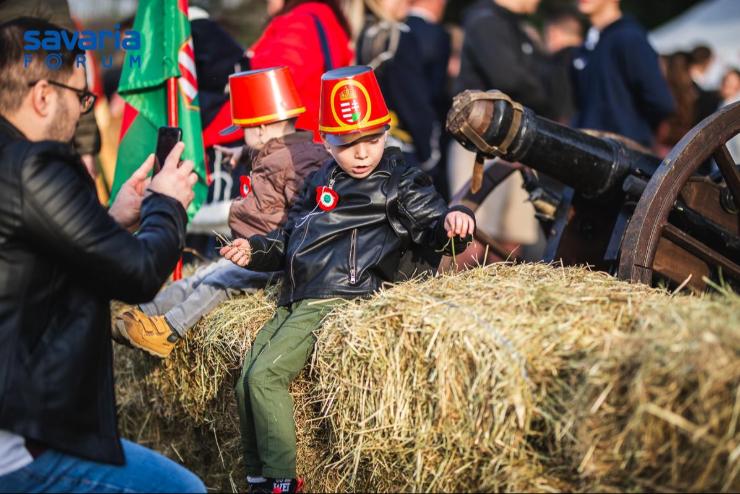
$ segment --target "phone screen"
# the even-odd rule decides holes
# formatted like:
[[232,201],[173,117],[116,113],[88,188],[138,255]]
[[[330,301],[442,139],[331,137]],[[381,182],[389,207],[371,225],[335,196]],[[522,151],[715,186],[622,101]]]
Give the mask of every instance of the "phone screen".
[[178,127],[169,127],[163,126],[158,129],[158,135],[155,156],[154,174],[158,173],[163,165],[167,157],[173,148],[182,138],[182,130]]

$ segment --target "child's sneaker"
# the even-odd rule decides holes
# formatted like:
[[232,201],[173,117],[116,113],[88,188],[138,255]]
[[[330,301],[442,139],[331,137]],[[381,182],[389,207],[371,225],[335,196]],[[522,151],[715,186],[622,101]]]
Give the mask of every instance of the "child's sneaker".
[[297,479],[286,478],[282,479],[270,479],[272,482],[272,494],[295,493],[299,493],[303,492],[303,486],[304,484],[303,479],[299,478]]
[[173,331],[163,316],[156,316],[150,317],[138,309],[133,309],[124,313],[117,318],[114,325],[119,334],[133,346],[155,356],[163,358],[167,357],[171,352],[179,338],[177,334]]

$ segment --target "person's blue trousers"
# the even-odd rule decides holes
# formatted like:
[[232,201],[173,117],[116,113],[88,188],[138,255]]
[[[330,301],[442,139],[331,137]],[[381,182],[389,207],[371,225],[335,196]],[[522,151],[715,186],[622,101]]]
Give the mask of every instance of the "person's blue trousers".
[[117,466],[90,461],[49,449],[25,467],[0,477],[0,493],[29,492],[112,493],[116,492],[131,493],[149,492],[154,493],[205,493],[206,489],[202,481],[193,473],[171,460],[158,453],[124,439],[122,443],[126,460],[125,466]]

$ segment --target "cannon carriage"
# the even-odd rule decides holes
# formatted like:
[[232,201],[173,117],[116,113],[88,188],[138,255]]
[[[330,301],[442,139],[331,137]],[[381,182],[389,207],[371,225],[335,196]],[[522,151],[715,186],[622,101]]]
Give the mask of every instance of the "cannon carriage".
[[[512,173],[521,172],[547,239],[543,261],[560,261],[567,265],[587,264],[626,280],[654,285],[687,286],[700,291],[706,289],[708,282],[729,284],[736,290],[740,289],[740,170],[730,154],[727,142],[740,133],[740,103],[728,106],[707,118],[691,130],[662,161],[648,150],[625,138],[613,134],[573,129],[541,117],[499,92],[466,91],[457,96],[448,117],[447,128],[462,145],[477,153],[473,176],[453,200],[476,210],[494,188]],[[496,241],[480,233],[477,240],[495,247]],[[499,158],[484,169],[484,158]],[[552,179],[563,186],[552,188]],[[542,180],[537,172],[551,178]]]

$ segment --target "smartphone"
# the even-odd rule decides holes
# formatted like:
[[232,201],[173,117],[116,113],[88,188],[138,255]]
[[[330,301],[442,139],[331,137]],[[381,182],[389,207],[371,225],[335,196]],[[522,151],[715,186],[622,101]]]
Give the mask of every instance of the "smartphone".
[[178,127],[173,127],[163,126],[158,129],[158,134],[155,155],[154,174],[158,173],[164,164],[167,157],[177,143],[182,140],[182,129]]

